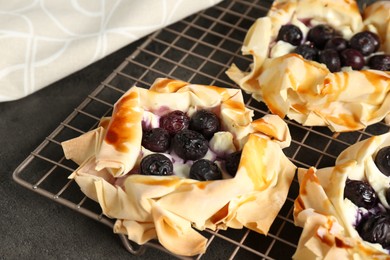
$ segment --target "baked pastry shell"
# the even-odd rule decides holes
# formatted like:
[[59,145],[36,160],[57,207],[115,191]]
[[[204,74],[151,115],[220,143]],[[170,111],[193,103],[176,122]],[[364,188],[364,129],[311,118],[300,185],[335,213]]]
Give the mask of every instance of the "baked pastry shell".
[[345,68],[340,72],[331,73],[324,64],[307,60],[296,54],[292,54],[284,51],[271,57],[279,29],[283,25],[296,22],[307,34],[308,28],[304,26],[304,22],[312,20],[314,24],[323,23],[328,24],[339,30],[347,40],[354,34],[363,30],[369,30],[379,34],[381,40],[381,47],[380,51],[389,53],[390,47],[389,31],[390,23],[389,1],[383,1],[377,2],[366,8],[362,17],[356,1],[326,0],[313,1],[309,0],[275,0],[267,16],[257,19],[248,31],[242,47],[242,54],[253,56],[253,61],[248,72],[242,71],[234,64],[227,70],[227,75],[246,92],[251,94],[256,99],[265,103],[273,114],[292,119],[305,126],[326,126],[336,132],[345,132],[359,130],[385,119],[385,123],[390,123],[390,72],[366,69],[355,71],[349,68]]
[[362,239],[354,227],[357,215],[357,207],[348,199],[344,197],[344,187],[347,179],[368,181],[375,191],[382,205],[386,208],[390,208],[385,196],[385,191],[389,188],[390,178],[381,173],[374,162],[375,154],[382,148],[390,145],[390,132],[361,141],[349,147],[338,156],[334,167],[323,168],[318,170],[314,168],[297,170],[300,187],[299,195],[294,204],[294,218],[296,225],[304,228],[298,244],[294,259],[390,259],[390,255],[381,245],[368,242]]
[[[86,195],[99,203],[106,216],[116,219],[113,232],[127,234],[130,240],[142,245],[152,239],[156,239],[173,254],[192,256],[205,252],[207,240],[197,230],[212,229],[241,228],[246,227],[259,233],[266,234],[285,201],[296,168],[283,153],[281,149],[290,145],[291,137],[286,123],[276,115],[268,115],[252,121],[253,111],[245,107],[241,91],[237,89],[229,89],[212,86],[196,85],[176,80],[166,79],[157,79],[149,90],[133,86],[115,105],[112,117],[102,119],[99,127],[80,136],[62,143],[66,158],[71,159],[80,165],[71,175]],[[175,176],[148,176],[128,173],[138,166],[144,150],[141,146],[142,128],[147,112],[160,114],[177,109],[189,113],[200,108],[216,111],[221,121],[223,130],[232,133],[235,148],[242,151],[241,161],[235,177],[216,181],[201,181]],[[122,137],[118,137],[123,131],[132,131]]]

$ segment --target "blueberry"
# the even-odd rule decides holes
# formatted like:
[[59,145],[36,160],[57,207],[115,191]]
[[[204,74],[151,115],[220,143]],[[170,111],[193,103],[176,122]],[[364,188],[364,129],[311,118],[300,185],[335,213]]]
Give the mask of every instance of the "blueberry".
[[375,55],[369,58],[368,62],[368,66],[372,69],[384,71],[390,71],[390,55],[383,54],[381,55]]
[[172,175],[173,173],[173,165],[170,159],[164,155],[156,153],[157,154],[151,154],[146,156],[142,159],[140,164],[141,170],[141,174],[146,175],[152,175],[165,176]]
[[302,56],[304,59],[316,61],[318,57],[318,50],[311,44],[301,44],[303,45],[299,45],[293,52],[298,54]]
[[386,146],[386,147],[381,148],[376,155],[374,161],[377,167],[384,175],[389,176],[390,176],[390,146]]
[[357,50],[349,48],[347,48],[340,53],[340,55],[342,66],[348,66],[352,67],[353,70],[358,70],[362,69],[365,64],[364,56]]
[[199,110],[193,114],[190,120],[189,127],[189,129],[196,131],[202,134],[206,139],[210,139],[214,134],[220,130],[220,124],[219,119],[216,114],[210,111],[204,110]]
[[315,47],[319,49],[323,49],[327,41],[332,38],[336,37],[336,30],[330,26],[323,24],[319,24],[321,25],[317,25],[310,29],[307,36],[307,40],[313,43]]
[[388,204],[390,205],[390,188],[387,188],[385,192],[385,197]]
[[390,246],[390,217],[387,212],[383,212],[376,215],[372,215],[362,220],[357,226],[357,230],[363,240],[373,243],[377,243],[381,244],[383,248],[388,249]]
[[326,43],[323,49],[331,49],[335,50],[339,52],[347,48],[348,48],[348,41],[345,39],[341,37],[336,37],[329,39]]
[[379,38],[378,34],[368,31],[369,35],[370,33],[371,35],[374,39],[372,42],[374,44],[375,48],[374,47],[374,52],[378,51],[380,46],[381,46],[381,40]]
[[209,160],[205,159],[202,159],[198,160],[192,165],[190,170],[189,177],[192,179],[203,181],[213,180],[217,180],[222,179],[222,175],[221,171],[217,165],[213,162]]
[[371,54],[378,50],[380,45],[379,38],[377,35],[371,32],[367,31],[363,31],[356,34],[352,36],[349,43],[350,43],[351,48],[358,50],[362,55],[366,56]]
[[182,130],[188,128],[190,119],[189,118],[184,112],[177,110],[175,110],[161,117],[159,123],[160,123],[160,127],[166,129],[169,133],[172,136]]
[[184,129],[176,134],[173,139],[172,144],[173,149],[176,154],[180,157],[185,160],[197,160],[203,157],[207,153],[208,149],[208,145],[207,141],[203,135],[195,131],[187,129]]
[[344,197],[347,198],[352,201],[355,205],[359,207],[363,207],[367,209],[370,209],[374,207],[378,203],[378,199],[374,189],[370,186],[368,182],[364,181],[352,180],[347,179],[345,187],[344,190]]
[[372,44],[373,43],[375,47],[374,48],[374,52],[378,51],[380,47],[380,39],[378,35],[377,34],[370,31],[367,31],[369,35],[370,34],[373,38],[375,40],[372,40]]
[[322,51],[321,52],[319,56],[319,62],[325,64],[330,71],[333,72],[337,72],[341,70],[341,63],[339,55],[337,51],[333,49],[326,49]]
[[297,46],[301,43],[303,36],[302,31],[296,26],[292,24],[287,24],[289,25],[282,25],[280,29],[277,36],[277,41],[281,40],[289,43],[295,46]]
[[142,146],[154,152],[164,152],[168,150],[170,145],[170,136],[167,130],[166,130],[162,128],[153,128],[155,129],[146,130],[143,132],[142,141]]
[[242,153],[242,151],[236,151],[226,156],[225,161],[225,169],[229,175],[233,176],[233,177],[235,176],[238,169]]

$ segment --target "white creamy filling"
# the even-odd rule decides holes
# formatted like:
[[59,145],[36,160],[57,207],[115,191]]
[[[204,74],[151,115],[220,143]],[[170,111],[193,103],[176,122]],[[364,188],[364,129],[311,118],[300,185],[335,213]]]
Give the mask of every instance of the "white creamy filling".
[[174,174],[180,177],[185,178],[189,178],[189,174],[192,163],[190,164],[189,162],[185,163],[179,163],[175,162],[174,164],[173,162],[173,168]]
[[159,123],[160,117],[148,111],[144,111],[143,114],[142,123],[144,127],[149,128],[155,128],[159,127]]
[[221,131],[214,134],[214,135],[209,142],[209,146],[212,151],[221,156],[223,156],[232,153],[236,151],[236,147],[234,146],[233,139],[233,135],[229,132]]
[[281,41],[277,41],[275,45],[271,48],[270,53],[270,58],[275,58],[291,53],[297,47],[287,42]]
[[346,219],[346,221],[352,225],[354,227],[356,227],[357,223],[360,221],[360,217],[358,213],[358,207],[348,199],[344,199],[343,208]]

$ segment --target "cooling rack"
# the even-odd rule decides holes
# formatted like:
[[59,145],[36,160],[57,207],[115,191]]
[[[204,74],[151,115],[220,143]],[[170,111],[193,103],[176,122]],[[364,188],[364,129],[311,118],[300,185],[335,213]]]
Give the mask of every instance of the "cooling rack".
[[[239,0],[226,0],[220,4],[196,14],[152,34],[103,82],[45,139],[13,173],[14,180],[21,185],[102,223],[112,228],[115,221],[104,216],[98,204],[84,196],[75,182],[67,178],[78,166],[64,158],[60,143],[64,141],[78,136],[96,127],[100,118],[111,114],[114,102],[132,85],[148,88],[157,77],[166,77],[188,81],[194,83],[237,88],[224,73],[232,62],[243,68],[248,67],[252,60],[241,55],[240,49],[247,30],[257,18],[265,15],[272,4],[272,0],[267,1]],[[293,180],[286,202],[272,226],[267,237],[245,229],[238,230],[230,229],[223,231],[201,231],[209,240],[206,253],[195,257],[197,259],[231,259],[235,258],[278,259],[292,258],[302,229],[293,225],[293,203],[298,193],[298,182]],[[292,121],[287,120],[293,140],[291,146],[283,151],[297,166],[304,167],[314,166],[319,167],[332,166],[338,154],[352,144],[371,136],[389,132],[389,127],[382,123],[375,124],[361,131],[336,134],[324,127],[303,127]],[[124,235],[119,235],[126,250],[135,255],[141,255],[149,246],[169,254],[158,242],[153,241],[141,246],[132,243]],[[265,105],[252,99],[249,95],[244,95],[246,106],[255,111],[255,118],[270,113]]]

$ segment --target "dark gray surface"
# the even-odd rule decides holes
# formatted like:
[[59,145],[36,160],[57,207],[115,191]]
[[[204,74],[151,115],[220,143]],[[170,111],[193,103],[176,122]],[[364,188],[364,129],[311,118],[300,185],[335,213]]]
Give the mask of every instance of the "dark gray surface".
[[12,179],[12,173],[19,164],[61,123],[85,98],[93,90],[128,56],[134,51],[140,41],[122,49],[102,60],[49,86],[38,92],[20,100],[0,104],[1,117],[0,130],[0,164],[2,171],[0,179],[0,236],[0,259],[113,259],[165,259],[172,258],[154,249],[148,249],[145,254],[139,257],[133,256],[125,250],[117,236],[113,234],[111,229],[66,207],[52,201],[17,184]]
[[[1,117],[0,136],[0,162],[2,173],[0,180],[0,236],[0,259],[139,259],[126,251],[118,237],[113,233],[111,229],[66,207],[54,202],[15,183],[12,179],[12,172],[73,110],[77,106],[128,56],[132,53],[140,42],[137,42],[122,49],[100,61],[49,86],[38,92],[20,100],[0,104]],[[156,259],[155,250],[150,249],[140,258],[145,259]],[[160,254],[159,259],[163,259]]]

